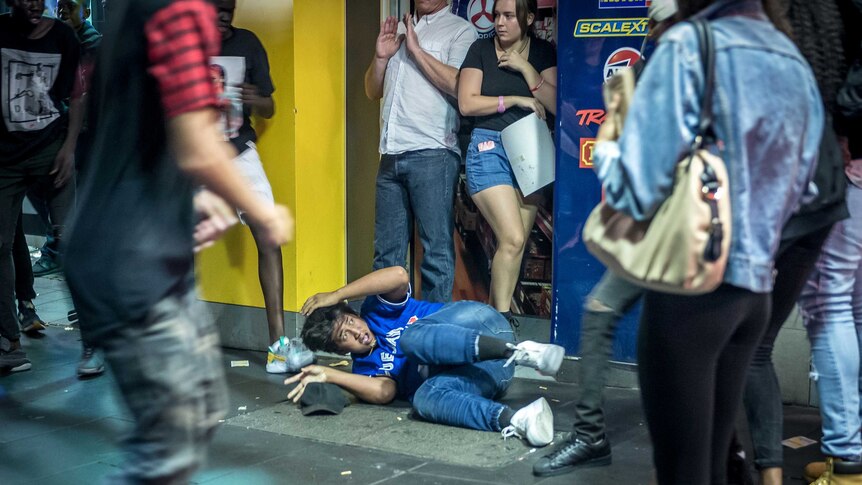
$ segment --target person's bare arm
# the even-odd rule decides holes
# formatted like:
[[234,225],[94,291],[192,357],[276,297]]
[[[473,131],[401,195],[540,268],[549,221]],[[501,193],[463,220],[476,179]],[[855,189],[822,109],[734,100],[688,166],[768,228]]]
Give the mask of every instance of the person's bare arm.
[[307,299],[301,309],[301,313],[306,316],[312,313],[315,309],[333,305],[340,301],[375,295],[380,295],[388,301],[399,302],[403,300],[409,289],[409,276],[406,270],[400,266],[392,266],[375,271],[356,280],[332,292],[318,293]]
[[221,134],[217,127],[218,115],[214,108],[206,108],[180,114],[168,120],[169,146],[172,153],[178,162],[181,170],[235,207],[242,209],[252,222],[264,229],[265,241],[274,246],[283,245],[291,239],[293,234],[293,220],[285,207],[280,205],[272,206],[265,203],[250,190],[245,180],[233,165],[232,160],[235,154],[232,146],[224,142]]
[[382,99],[385,74],[386,69],[389,59],[398,51],[405,36],[397,34],[397,19],[393,15],[381,22],[380,31],[375,44],[375,55],[366,71],[364,80],[366,96],[372,100],[377,100]]
[[543,106],[545,110],[555,114],[556,110],[556,85],[557,67],[552,67],[546,68],[540,73],[525,59],[516,51],[509,53],[505,53],[500,56],[498,60],[498,67],[512,70],[521,73],[532,92],[532,96],[536,98]]
[[78,137],[82,128],[85,110],[84,100],[82,96],[78,96],[71,99],[69,105],[69,121],[66,136],[62,145],[56,156],[54,164],[50,173],[54,176],[54,186],[58,188],[66,184],[71,176],[75,169],[75,154]]
[[458,69],[442,62],[432,56],[423,50],[419,43],[417,35],[413,27],[412,16],[406,13],[403,20],[406,30],[405,39],[407,50],[421,72],[435,87],[448,95],[455,97],[457,93]]
[[299,401],[307,385],[312,382],[327,382],[335,384],[353,394],[363,401],[374,404],[388,404],[396,397],[397,385],[393,379],[383,376],[373,377],[350,373],[319,365],[311,365],[304,368],[297,374],[285,380],[283,384],[288,385],[294,383],[298,383],[290,392],[287,397],[295,402]]
[[[474,68],[465,68],[461,70],[458,88],[458,98],[459,110],[463,116],[480,116],[498,113],[499,97],[481,95],[481,86],[483,78],[482,70]],[[534,111],[540,118],[545,119],[545,108],[540,101],[533,97],[510,96],[503,96],[503,103],[505,108],[520,107]]]
[[268,120],[273,117],[275,113],[275,104],[272,96],[261,96],[258,87],[249,83],[243,83],[241,86],[241,95],[243,104],[251,106],[252,114]]

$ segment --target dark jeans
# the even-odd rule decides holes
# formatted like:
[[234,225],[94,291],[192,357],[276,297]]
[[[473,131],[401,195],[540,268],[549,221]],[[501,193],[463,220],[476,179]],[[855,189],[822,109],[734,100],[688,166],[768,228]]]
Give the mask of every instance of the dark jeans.
[[770,294],[759,294],[728,285],[722,285],[712,293],[698,296],[682,296],[646,291],[639,332],[638,369],[644,410],[653,444],[656,473],[659,485],[684,485],[725,484],[728,454],[737,413],[741,403],[746,374],[756,347],[763,334],[769,319]]
[[12,251],[16,230],[24,196],[27,189],[48,176],[63,140],[57,140],[27,159],[13,164],[0,167],[0,336],[14,341],[19,339],[20,331],[16,316],[17,312],[14,293],[15,277],[12,256]]
[[775,266],[777,274],[772,295],[772,313],[765,334],[756,350],[747,376],[743,401],[754,449],[754,464],[759,469],[783,466],[783,415],[781,393],[778,381],[772,361],[772,353],[775,341],[781,327],[793,309],[805,283],[817,260],[824,242],[828,238],[832,224],[817,231],[781,245],[777,256]]
[[603,410],[603,390],[606,382],[614,335],[619,321],[637,302],[644,293],[644,289],[614,274],[607,270],[587,298],[584,306],[581,327],[580,358],[580,395],[576,403],[573,430],[575,436],[593,444],[605,436],[605,424]]
[[406,266],[408,245],[413,229],[414,215],[423,249],[423,260],[420,268],[422,280],[422,300],[437,302],[451,302],[455,265],[453,236],[454,228],[454,195],[460,167],[460,157],[448,149],[431,149],[381,156],[376,185],[376,206],[373,269],[379,269],[392,266]]
[[505,359],[479,361],[477,354],[477,340],[480,334],[515,343],[514,334],[511,325],[499,312],[485,304],[469,301],[449,303],[438,311],[407,327],[401,338],[401,348],[411,363],[429,366],[429,376],[416,391],[412,399],[413,407],[422,418],[431,422],[487,431],[501,431],[499,417],[505,406],[492,400],[507,390],[514,376],[514,364],[504,368]]
[[19,300],[33,300],[37,296],[33,286],[34,282],[33,270],[31,264],[29,248],[27,244],[22,221],[22,215],[19,215],[16,227],[16,231],[13,243],[12,255],[14,267],[15,283],[15,297]]
[[129,455],[121,470],[108,483],[134,484],[147,483],[170,484],[185,484],[204,461],[209,443],[227,408],[227,392],[217,330],[210,319],[205,318],[193,290],[183,295],[170,296],[155,304],[143,321],[126,322],[99,338],[98,345],[104,349],[106,359],[112,368],[125,401],[135,420],[134,428],[123,446]]
[[75,206],[76,198],[76,175],[73,173],[69,180],[60,189],[53,186],[53,177],[48,177],[40,181],[27,192],[27,196],[45,226],[48,230],[46,236],[46,241],[42,249],[43,254],[58,260],[60,256],[60,245],[65,227],[71,216]]

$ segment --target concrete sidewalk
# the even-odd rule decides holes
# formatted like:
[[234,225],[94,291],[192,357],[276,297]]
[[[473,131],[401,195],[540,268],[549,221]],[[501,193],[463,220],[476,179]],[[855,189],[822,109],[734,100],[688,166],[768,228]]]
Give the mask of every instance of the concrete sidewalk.
[[[535,450],[513,437],[504,443],[499,434],[464,430],[421,422],[413,417],[406,402],[387,407],[358,404],[348,407],[337,422],[327,418],[301,417],[294,405],[285,401],[287,389],[281,384],[284,377],[264,373],[264,353],[225,349],[224,363],[230,388],[229,416],[214,440],[208,465],[195,476],[194,483],[221,484],[532,484],[588,483],[592,485],[648,484],[651,476],[651,450],[637,390],[608,388],[606,393],[608,432],[615,451],[612,465],[544,479],[531,476],[532,463],[551,448]],[[110,374],[82,381],[76,378],[75,370],[80,352],[80,333],[64,319],[71,303],[61,278],[37,278],[37,308],[41,316],[52,324],[41,339],[23,337],[22,341],[34,368],[30,371],[0,377],[0,484],[96,484],[123,461],[117,444],[131,423]],[[544,395],[554,409],[558,442],[570,428],[578,386],[519,377],[503,401],[516,408]],[[816,440],[820,438],[818,410],[812,408],[785,407],[785,437],[804,435]],[[802,466],[820,455],[817,444],[797,450],[785,449],[785,484],[800,484]],[[249,367],[231,367],[231,361],[249,360]]]

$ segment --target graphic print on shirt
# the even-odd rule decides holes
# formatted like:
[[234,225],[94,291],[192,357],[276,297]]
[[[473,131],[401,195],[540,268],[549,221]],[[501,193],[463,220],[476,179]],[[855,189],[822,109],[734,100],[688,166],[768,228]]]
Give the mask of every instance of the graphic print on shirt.
[[27,52],[3,47],[0,51],[0,65],[2,65],[2,113],[5,126],[9,132],[28,131],[39,131],[61,116],[50,96],[50,91],[58,75],[61,59],[61,54]]
[[232,56],[215,56],[210,58],[210,73],[218,96],[221,115],[220,125],[222,126],[225,140],[229,140],[238,136],[243,123],[243,108],[241,94],[241,85],[244,81],[246,68],[244,57]]
[[394,368],[394,362],[396,353],[398,352],[397,343],[406,327],[418,320],[418,317],[414,315],[408,321],[405,326],[393,329],[386,333],[384,341],[388,346],[389,352],[384,351],[380,353],[381,361],[381,365],[379,370],[384,372],[387,377]]

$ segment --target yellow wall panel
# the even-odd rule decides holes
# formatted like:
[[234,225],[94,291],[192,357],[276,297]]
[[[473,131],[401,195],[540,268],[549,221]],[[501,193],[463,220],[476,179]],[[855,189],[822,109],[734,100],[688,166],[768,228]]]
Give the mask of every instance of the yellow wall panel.
[[345,156],[345,0],[296,0],[294,4],[296,87],[296,137],[297,217],[298,305],[314,292],[334,289],[344,284],[346,271]]
[[[285,310],[297,311],[306,297],[313,292],[331,289],[344,283],[345,270],[344,158],[344,0],[238,0],[234,25],[254,31],[267,50],[275,91],[276,115],[270,120],[253,120],[259,136],[259,151],[277,202],[288,206],[296,219],[296,239],[283,249],[285,285]],[[199,256],[197,266],[202,299],[215,302],[264,307],[257,275],[257,253],[248,228],[233,228],[223,241]]]

